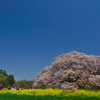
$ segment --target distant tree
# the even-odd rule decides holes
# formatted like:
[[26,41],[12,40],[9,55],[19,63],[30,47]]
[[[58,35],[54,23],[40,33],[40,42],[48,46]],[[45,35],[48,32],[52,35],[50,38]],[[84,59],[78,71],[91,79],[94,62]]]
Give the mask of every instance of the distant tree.
[[33,88],[33,81],[21,80],[17,81],[16,81],[13,86],[15,86],[13,87],[20,89],[18,88],[29,89]]
[[21,88],[22,88],[26,89],[28,86],[28,84],[26,80],[21,80],[17,82],[19,83],[19,86]]
[[31,89],[33,88],[33,82],[35,81],[27,81],[28,85],[28,88]]
[[6,83],[7,76],[6,76],[2,74],[0,74],[0,89],[2,89],[5,85],[5,81]]
[[19,85],[18,81],[15,81],[15,83],[13,85],[14,88],[19,89],[20,88]]
[[5,88],[12,87],[15,81],[14,76],[12,75],[8,75],[5,70],[0,70],[0,86],[1,88]]
[[66,89],[75,90],[81,88],[93,90],[96,89],[100,89],[100,56],[87,55],[85,54],[74,51],[75,52],[66,53],[59,56],[55,58],[55,62],[53,62],[51,66],[47,67],[46,67],[39,73],[38,74],[36,79],[33,85],[35,89],[36,88],[62,88]]
[[12,75],[8,75],[6,81],[6,87],[13,87],[13,85],[15,82],[14,76]]
[[6,75],[7,77],[7,74],[5,70],[0,70],[0,74]]

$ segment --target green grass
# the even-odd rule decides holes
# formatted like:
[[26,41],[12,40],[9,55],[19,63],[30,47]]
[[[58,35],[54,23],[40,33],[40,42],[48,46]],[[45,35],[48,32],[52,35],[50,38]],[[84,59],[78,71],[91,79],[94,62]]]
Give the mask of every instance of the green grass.
[[84,90],[72,91],[66,91],[59,89],[34,89],[30,90],[24,90],[20,91],[14,90],[16,91],[5,90],[1,90],[0,93],[0,100],[100,100],[100,91],[88,91]]

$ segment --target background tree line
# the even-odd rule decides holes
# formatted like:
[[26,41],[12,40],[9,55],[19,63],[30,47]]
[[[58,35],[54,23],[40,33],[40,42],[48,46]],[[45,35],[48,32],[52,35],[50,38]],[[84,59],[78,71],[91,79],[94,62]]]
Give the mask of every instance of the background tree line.
[[5,88],[6,88],[10,89],[12,87],[17,89],[21,88],[25,89],[29,89],[33,87],[33,81],[22,80],[16,81],[15,82],[14,75],[8,75],[5,70],[0,70],[0,89]]
[[0,70],[0,89],[4,88],[8,88],[12,87],[15,81],[14,76],[12,75],[8,75],[5,70]]

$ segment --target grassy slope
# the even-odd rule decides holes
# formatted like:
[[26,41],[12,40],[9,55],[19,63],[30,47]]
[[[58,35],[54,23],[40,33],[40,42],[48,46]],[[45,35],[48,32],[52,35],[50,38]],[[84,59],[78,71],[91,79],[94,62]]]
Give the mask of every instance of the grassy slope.
[[96,97],[77,97],[63,96],[35,96],[27,95],[23,95],[9,94],[0,94],[0,100],[100,100],[100,98]]

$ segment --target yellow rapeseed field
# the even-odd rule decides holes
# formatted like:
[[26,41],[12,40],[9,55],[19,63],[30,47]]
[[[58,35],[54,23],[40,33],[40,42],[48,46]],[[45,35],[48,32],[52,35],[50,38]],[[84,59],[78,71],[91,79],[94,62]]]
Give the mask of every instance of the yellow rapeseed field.
[[100,91],[94,91],[82,90],[72,91],[68,91],[61,89],[31,89],[27,90],[29,89],[25,89],[23,90],[12,90],[14,91],[8,90],[2,90],[1,89],[0,94],[4,94],[8,93],[20,95],[27,95],[42,96],[48,95],[53,96],[74,96],[77,97],[75,96],[80,97],[96,97],[94,96],[99,97],[100,97]]

